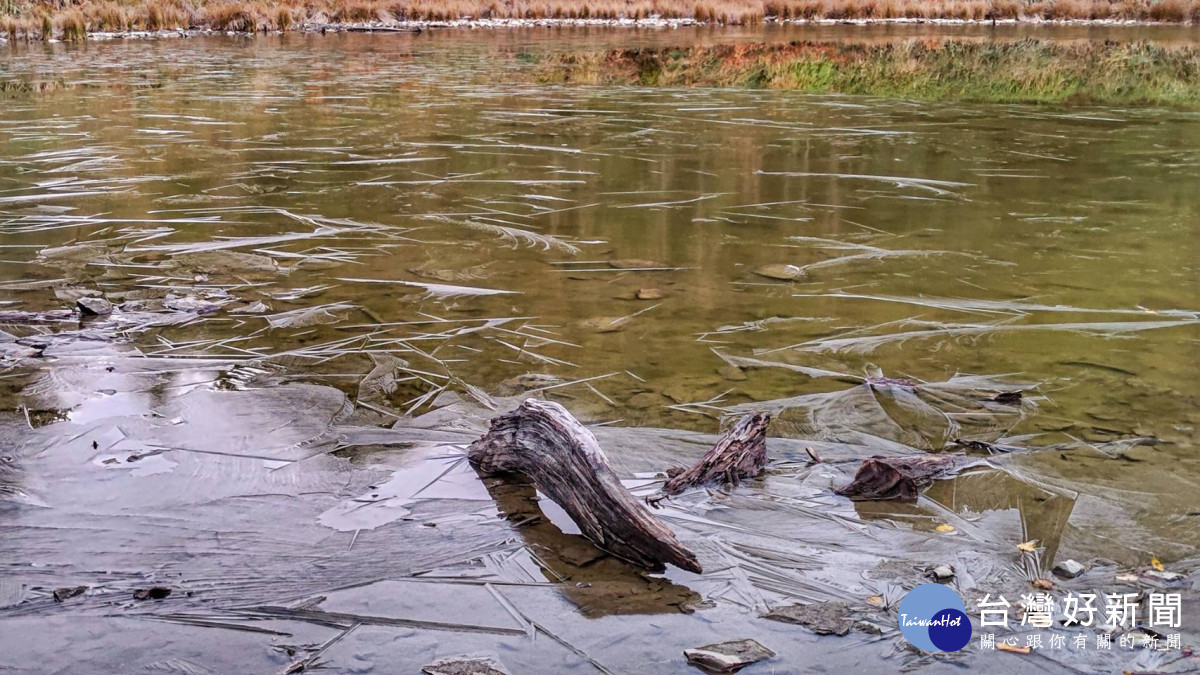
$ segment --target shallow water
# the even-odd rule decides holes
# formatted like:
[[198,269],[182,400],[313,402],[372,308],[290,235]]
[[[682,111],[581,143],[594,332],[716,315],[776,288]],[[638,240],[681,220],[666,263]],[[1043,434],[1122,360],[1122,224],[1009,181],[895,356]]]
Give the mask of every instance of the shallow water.
[[[435,410],[452,394],[481,405],[531,389],[556,399],[586,422],[712,432],[731,414],[768,407],[777,414],[772,436],[942,451],[961,438],[1000,445],[1009,471],[940,482],[911,514],[872,504],[839,507],[865,521],[959,516],[1010,541],[1040,539],[1047,557],[1105,557],[1128,564],[1189,559],[1200,539],[1195,443],[1198,412],[1200,114],[1172,110],[941,104],[768,91],[547,87],[527,83],[521,53],[544,48],[749,39],[756,33],[537,31],[168,40],[90,44],[81,50],[23,48],[6,57],[5,68],[90,85],[36,97],[3,99],[0,111],[1,310],[39,311],[71,307],[70,289],[100,290],[124,310],[91,326],[99,343],[123,335],[157,369],[183,368],[180,376],[143,387],[146,369],[117,358],[115,371],[91,372],[85,350],[32,370],[27,361],[6,363],[5,406],[77,426],[140,415],[212,425],[155,431],[154,444],[242,458],[220,469],[263,491],[254,462],[308,462],[327,422],[350,413],[326,388],[243,403],[229,397],[258,375],[336,387],[360,402],[355,421],[382,423]],[[396,513],[362,515],[354,505],[302,514],[306,541],[396,521],[431,465],[381,486],[403,498]],[[770,39],[988,33],[981,28],[792,28],[767,32]],[[1191,39],[1179,30],[1060,27],[1051,36],[1075,40],[1113,34]],[[623,467],[650,472],[675,459],[658,450],[625,447],[616,452]],[[397,550],[433,559],[479,540],[425,538]],[[1024,406],[998,407],[969,392],[1025,389]],[[159,454],[143,475],[206,472]],[[295,470],[295,489],[330,490],[327,476]],[[466,480],[443,498],[487,502]],[[11,327],[13,337],[53,332],[52,325]],[[333,491],[375,490],[376,474]],[[136,450],[115,441],[100,462]],[[65,442],[49,425],[35,444]],[[25,544],[8,553],[37,559],[38,546]],[[109,508],[80,499],[80,515]],[[962,386],[956,375],[990,376]]]

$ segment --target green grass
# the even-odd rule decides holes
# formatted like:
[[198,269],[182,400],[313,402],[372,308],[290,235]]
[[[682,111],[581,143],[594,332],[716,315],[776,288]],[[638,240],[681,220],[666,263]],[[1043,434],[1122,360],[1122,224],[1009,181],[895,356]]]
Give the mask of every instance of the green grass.
[[1061,43],[1031,40],[1004,42],[951,40],[940,42],[912,40],[878,44],[800,42],[706,47],[626,50],[545,56],[534,67],[534,77],[544,82],[771,88],[818,93],[838,93],[939,101],[1061,103],[1152,104],[1200,108],[1200,48],[1166,47],[1144,42],[1120,43],[1115,42]]

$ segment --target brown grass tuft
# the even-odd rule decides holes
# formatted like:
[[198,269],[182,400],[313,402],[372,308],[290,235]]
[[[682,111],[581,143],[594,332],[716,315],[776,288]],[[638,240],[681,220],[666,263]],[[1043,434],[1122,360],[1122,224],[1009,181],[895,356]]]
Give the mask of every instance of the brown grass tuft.
[[202,19],[211,28],[218,31],[241,32],[252,33],[258,30],[258,22],[254,13],[249,6],[235,2],[219,2],[206,5],[203,9]]
[[1181,23],[1187,20],[1190,8],[1185,0],[1159,0],[1150,4],[1149,11],[1149,15],[1152,20],[1160,22],[1166,22]]
[[6,16],[0,19],[0,27],[6,34],[10,42],[16,42],[19,36],[20,24],[14,17]]
[[63,40],[69,42],[81,42],[87,40],[87,25],[86,20],[82,12],[78,8],[59,14],[57,22]]
[[113,2],[104,2],[84,7],[89,25],[100,31],[114,32],[126,30],[130,25],[130,19],[124,7]]
[[340,23],[363,23],[375,21],[387,21],[392,18],[382,4],[373,0],[341,0],[335,4],[330,16],[333,21]]
[[285,32],[290,31],[295,21],[293,15],[293,9],[286,5],[281,5],[276,8],[275,21],[275,25],[278,30]]
[[192,11],[186,6],[163,0],[150,0],[144,7],[143,14],[140,18],[142,26],[151,31],[186,29],[192,25]]

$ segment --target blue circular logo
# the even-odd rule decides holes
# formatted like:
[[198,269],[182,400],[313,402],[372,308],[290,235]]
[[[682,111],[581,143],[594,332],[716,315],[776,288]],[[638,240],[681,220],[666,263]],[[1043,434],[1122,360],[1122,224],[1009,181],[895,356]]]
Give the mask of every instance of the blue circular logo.
[[951,652],[960,650],[967,645],[972,636],[972,627],[963,600],[952,588],[941,584],[927,583],[916,587],[907,593],[899,605],[898,614],[899,626],[904,637],[913,645],[922,650]]

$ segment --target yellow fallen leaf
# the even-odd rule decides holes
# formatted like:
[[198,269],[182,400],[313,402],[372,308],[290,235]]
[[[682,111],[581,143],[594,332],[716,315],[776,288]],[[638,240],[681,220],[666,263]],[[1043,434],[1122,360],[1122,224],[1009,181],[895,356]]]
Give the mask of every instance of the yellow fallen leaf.
[[996,645],[996,650],[1021,654],[1030,654],[1032,650],[1027,646],[1020,646],[1012,645],[1002,642],[998,642]]
[[1165,568],[1162,562],[1156,557],[1152,556],[1150,565],[1156,570],[1159,571],[1165,571]]
[[1037,540],[1029,540],[1031,541],[1024,542],[1017,545],[1018,549],[1024,552],[1031,553],[1035,552],[1037,548]]
[[865,599],[869,604],[882,607],[884,604],[884,599],[880,596],[872,596]]
[[953,532],[957,529],[951,525],[945,524],[941,524],[936,526],[935,530],[939,532],[950,533],[948,532]]
[[1055,586],[1054,582],[1048,579],[1040,578],[1032,581],[1033,586],[1042,590],[1053,590]]

